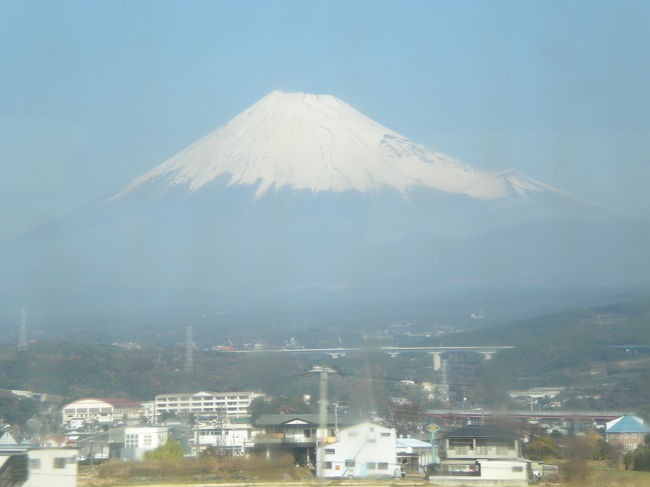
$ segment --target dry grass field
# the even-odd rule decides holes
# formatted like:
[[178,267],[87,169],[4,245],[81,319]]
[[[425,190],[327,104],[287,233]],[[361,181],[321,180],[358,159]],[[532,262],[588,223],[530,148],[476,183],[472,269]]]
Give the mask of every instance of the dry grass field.
[[[80,471],[79,487],[264,487],[319,486],[318,482],[305,469],[297,469],[289,460],[274,462],[271,467],[266,461],[254,465],[247,462],[246,467],[236,459],[222,459],[205,462],[197,462],[192,459],[184,459],[178,462],[118,462],[106,464],[90,469]],[[609,467],[601,462],[590,462],[586,478],[569,482],[530,484],[542,487],[650,487],[650,472],[638,472]],[[374,486],[391,487],[420,487],[433,485],[416,477],[402,479],[327,481],[326,485],[336,487],[370,487]]]

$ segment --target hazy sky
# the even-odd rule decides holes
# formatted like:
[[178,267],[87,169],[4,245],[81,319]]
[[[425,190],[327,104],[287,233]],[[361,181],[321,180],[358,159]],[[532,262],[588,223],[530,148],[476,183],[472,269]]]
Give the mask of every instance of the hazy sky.
[[349,1],[62,1],[2,1],[0,20],[0,164],[0,241],[109,194],[225,122],[273,89],[334,94],[383,124],[415,140],[462,159],[482,169],[514,169],[626,215],[647,216],[650,212],[650,1],[413,1],[409,2]]

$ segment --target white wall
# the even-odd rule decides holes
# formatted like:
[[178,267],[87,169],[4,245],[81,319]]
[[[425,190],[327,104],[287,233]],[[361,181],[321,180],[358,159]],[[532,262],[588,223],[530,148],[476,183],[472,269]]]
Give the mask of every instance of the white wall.
[[22,487],[76,487],[77,483],[77,460],[78,450],[73,448],[47,448],[43,449],[34,449],[28,451],[29,463],[29,475],[28,480]]
[[355,477],[378,476],[394,476],[399,473],[399,466],[397,462],[395,430],[371,423],[364,423],[341,430],[337,441],[326,446],[322,449],[325,466],[323,473],[324,477]]
[[508,480],[515,479],[522,480],[526,480],[528,477],[527,468],[528,470],[528,462],[524,460],[514,461],[481,461],[481,479]]
[[250,441],[252,427],[249,425],[224,425],[220,426],[209,426],[199,427],[195,432],[195,437],[196,445],[201,448],[212,446],[226,448],[232,450],[237,454],[243,454],[245,446]]
[[122,450],[121,458],[127,460],[143,460],[145,452],[153,450],[165,444],[168,439],[168,431],[167,427],[155,427],[123,427],[123,435],[124,447]]

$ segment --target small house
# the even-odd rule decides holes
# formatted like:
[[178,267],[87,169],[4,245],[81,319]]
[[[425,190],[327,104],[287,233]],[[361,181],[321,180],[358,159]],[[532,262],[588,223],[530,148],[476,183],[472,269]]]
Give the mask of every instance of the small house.
[[428,473],[431,483],[435,485],[456,486],[477,486],[522,487],[527,486],[530,476],[530,462],[522,457],[520,439],[515,433],[501,428],[489,426],[469,425],[443,435],[444,446],[441,456],[443,460],[429,469]]
[[341,430],[337,440],[322,447],[320,452],[323,456],[323,469],[322,476],[328,478],[354,478],[396,476],[402,475],[400,465],[397,461],[396,436],[394,429],[367,422],[349,427]]

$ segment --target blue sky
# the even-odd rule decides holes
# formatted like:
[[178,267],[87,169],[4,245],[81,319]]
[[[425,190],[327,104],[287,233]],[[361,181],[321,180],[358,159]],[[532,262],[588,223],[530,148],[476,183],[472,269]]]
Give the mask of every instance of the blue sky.
[[379,122],[415,140],[462,159],[482,169],[515,169],[625,215],[649,217],[650,142],[650,2],[642,1],[390,1],[141,1],[3,1],[0,19],[0,94],[0,242],[116,191],[134,177],[160,163],[274,89],[334,94]]

